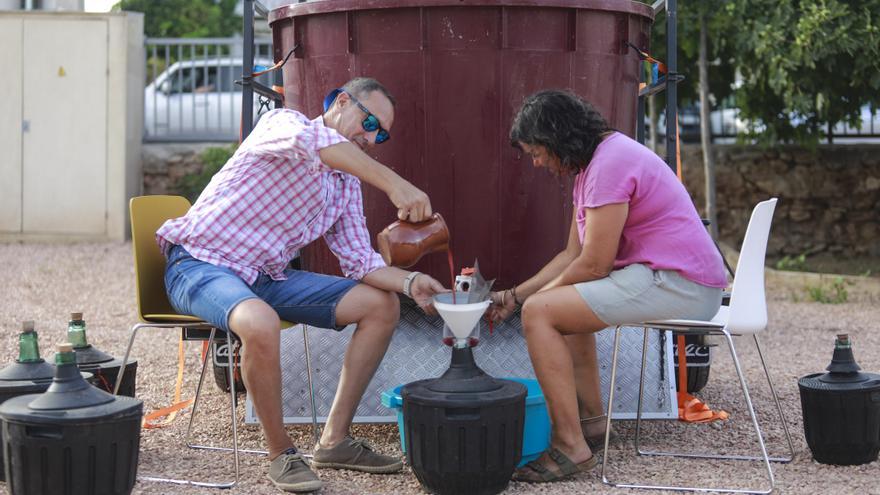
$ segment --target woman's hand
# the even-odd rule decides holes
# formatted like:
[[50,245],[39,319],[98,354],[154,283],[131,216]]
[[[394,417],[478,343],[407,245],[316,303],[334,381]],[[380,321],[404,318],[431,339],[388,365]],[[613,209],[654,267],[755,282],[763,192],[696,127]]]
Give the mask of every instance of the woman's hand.
[[516,303],[511,290],[507,290],[490,293],[490,296],[492,303],[488,309],[489,316],[493,323],[497,324],[509,318],[514,312],[516,308]]
[[434,295],[451,291],[445,288],[440,282],[426,274],[420,273],[412,281],[410,292],[412,298],[425,313],[431,315],[437,314],[432,299]]

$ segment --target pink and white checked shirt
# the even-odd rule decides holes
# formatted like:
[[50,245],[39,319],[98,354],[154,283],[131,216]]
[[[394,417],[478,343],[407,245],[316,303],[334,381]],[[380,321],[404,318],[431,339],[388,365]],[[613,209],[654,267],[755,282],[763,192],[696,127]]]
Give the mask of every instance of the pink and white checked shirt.
[[321,115],[312,121],[298,112],[286,108],[267,112],[234,155],[214,177],[185,216],[167,221],[157,232],[157,240],[164,253],[170,244],[180,244],[195,258],[231,269],[250,285],[262,271],[275,280],[285,280],[283,271],[299,249],[323,235],[332,252],[338,257],[343,272],[348,278],[359,279],[385,265],[380,255],[372,249],[363,211],[361,184],[357,177],[328,167],[320,161],[318,150],[347,140],[335,130],[324,125]]

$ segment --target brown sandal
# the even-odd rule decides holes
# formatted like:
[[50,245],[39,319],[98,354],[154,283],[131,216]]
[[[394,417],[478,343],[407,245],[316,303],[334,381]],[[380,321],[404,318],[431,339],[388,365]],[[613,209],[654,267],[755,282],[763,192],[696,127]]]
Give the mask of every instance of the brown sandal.
[[[589,436],[587,432],[588,430],[587,426],[598,423],[605,424],[607,419],[607,415],[603,415],[582,419],[580,420],[582,432],[587,443],[592,452],[597,453],[604,450],[604,444],[605,436],[604,432],[597,435]],[[609,444],[616,442],[618,440],[619,436],[615,430],[611,427],[609,438]]]
[[546,451],[550,458],[557,466],[559,470],[552,470],[535,460],[528,463],[522,467],[517,469],[513,474],[512,479],[516,481],[533,482],[537,483],[550,482],[562,480],[578,473],[590,471],[598,465],[598,458],[594,455],[585,461],[579,464],[574,464],[572,460],[556,448],[552,447]]

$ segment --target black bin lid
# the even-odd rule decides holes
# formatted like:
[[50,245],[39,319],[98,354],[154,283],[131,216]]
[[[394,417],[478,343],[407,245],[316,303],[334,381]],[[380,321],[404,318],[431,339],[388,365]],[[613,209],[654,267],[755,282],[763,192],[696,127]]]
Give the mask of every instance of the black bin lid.
[[32,394],[44,392],[52,382],[45,380],[36,381],[26,380],[21,381],[0,381],[0,402],[1,402],[10,397],[28,394]]
[[75,348],[76,359],[77,365],[82,365],[97,364],[109,362],[115,359],[113,356],[102,351],[90,344],[80,348]]
[[489,406],[513,401],[520,397],[525,398],[527,390],[521,383],[497,379],[488,375],[474,363],[472,348],[453,349],[451,365],[440,378],[415,381],[405,385],[401,390],[401,395],[404,401],[412,401],[429,406],[446,407],[460,407],[465,404],[471,407]]
[[843,374],[834,372],[818,373],[807,375],[799,379],[798,384],[803,388],[824,391],[851,391],[860,390],[869,391],[880,390],[880,374],[856,372]]
[[142,401],[124,396],[115,396],[91,386],[85,381],[76,365],[71,363],[57,366],[53,382],[45,393],[38,395],[24,395],[10,399],[0,405],[0,418],[6,421],[41,424],[79,424],[122,420],[142,414]]
[[853,354],[848,335],[842,334],[838,336],[831,363],[826,367],[827,373],[818,373],[807,375],[799,379],[798,383],[801,388],[823,391],[851,391],[860,390],[867,391],[880,390],[880,375],[872,373],[862,373],[860,367],[856,362]]
[[0,387],[5,385],[1,382],[10,381],[48,381],[53,378],[55,371],[55,366],[40,359],[39,361],[27,362],[21,362],[17,361],[0,370]]

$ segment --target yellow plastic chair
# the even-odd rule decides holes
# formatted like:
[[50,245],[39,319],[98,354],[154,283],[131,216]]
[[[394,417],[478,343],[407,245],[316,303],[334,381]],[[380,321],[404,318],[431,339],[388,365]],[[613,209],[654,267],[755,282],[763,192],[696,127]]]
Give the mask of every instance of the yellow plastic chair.
[[[155,240],[156,231],[166,220],[183,216],[191,206],[187,199],[179,196],[153,195],[136,197],[130,199],[130,217],[135,270],[137,303],[139,322],[132,326],[129,341],[117,379],[114,393],[118,393],[125,367],[138,331],[143,328],[174,328],[210,331],[207,339],[209,349],[213,344],[217,330],[208,323],[196,317],[177,313],[168,301],[164,284],[164,276],[166,261]],[[163,482],[214,488],[230,488],[238,482],[240,469],[239,464],[239,452],[265,454],[265,451],[243,450],[238,448],[236,401],[234,370],[231,357],[228,368],[233,439],[233,448],[197,445],[189,441],[207,367],[207,352],[204,357],[186,437],[186,445],[191,448],[233,452],[235,476],[231,482],[217,483],[147,476],[138,476],[140,480]],[[317,440],[317,421],[308,344],[307,327],[303,325],[303,332],[312,411],[313,434]],[[282,328],[292,327],[294,323],[282,321]],[[228,338],[222,334],[219,338]]]

